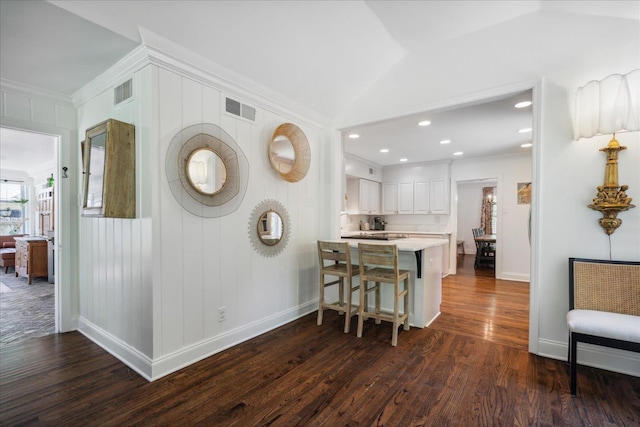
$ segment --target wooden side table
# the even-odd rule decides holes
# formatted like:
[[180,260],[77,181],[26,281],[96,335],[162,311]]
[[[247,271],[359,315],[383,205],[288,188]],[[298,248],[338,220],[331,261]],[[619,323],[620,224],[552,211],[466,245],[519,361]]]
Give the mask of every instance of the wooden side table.
[[15,269],[16,277],[21,276],[28,278],[28,284],[32,284],[32,277],[48,276],[48,265],[47,240],[42,238],[24,237],[16,237],[16,252]]

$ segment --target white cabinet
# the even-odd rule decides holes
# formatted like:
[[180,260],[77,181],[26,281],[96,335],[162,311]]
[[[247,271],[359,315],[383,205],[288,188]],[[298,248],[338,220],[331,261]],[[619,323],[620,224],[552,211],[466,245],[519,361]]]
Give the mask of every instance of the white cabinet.
[[404,181],[396,183],[382,183],[382,214],[449,214],[449,193],[448,178],[435,178],[412,181]]
[[382,183],[382,214],[397,214],[397,187],[396,183]]
[[414,184],[412,180],[407,182],[398,182],[397,201],[397,210],[399,214],[409,214],[413,213],[414,199]]
[[347,181],[347,211],[351,214],[380,214],[380,183],[363,179],[351,179]]
[[429,209],[431,214],[449,214],[449,178],[438,178],[429,180],[429,188],[430,192],[429,197],[430,208]]
[[414,213],[419,214],[429,214],[430,200],[429,202],[430,190],[430,185],[429,180],[424,180],[422,181],[415,181],[414,186]]
[[382,183],[382,214],[412,214],[414,209],[414,185],[413,181],[402,181],[404,182],[392,183]]

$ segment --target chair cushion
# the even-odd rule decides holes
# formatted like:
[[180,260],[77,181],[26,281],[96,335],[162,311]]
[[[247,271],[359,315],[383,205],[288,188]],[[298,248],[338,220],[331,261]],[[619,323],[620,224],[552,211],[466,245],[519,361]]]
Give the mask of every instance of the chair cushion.
[[15,248],[3,248],[1,249],[0,250],[0,258],[4,260],[11,259],[15,259],[15,255],[16,251]]
[[640,316],[591,310],[584,310],[576,309],[568,312],[567,317],[567,324],[569,331],[579,333],[633,342],[640,343]]

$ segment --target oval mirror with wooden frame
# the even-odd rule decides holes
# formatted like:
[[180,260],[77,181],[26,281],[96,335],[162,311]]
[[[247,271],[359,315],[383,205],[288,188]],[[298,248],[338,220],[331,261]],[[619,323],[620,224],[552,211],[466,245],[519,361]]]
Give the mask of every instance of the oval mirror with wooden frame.
[[284,179],[289,182],[297,182],[304,178],[308,172],[310,165],[310,149],[308,141],[305,135],[301,129],[295,125],[290,123],[284,123],[277,127],[272,136],[269,146],[269,159],[272,166],[277,173]]

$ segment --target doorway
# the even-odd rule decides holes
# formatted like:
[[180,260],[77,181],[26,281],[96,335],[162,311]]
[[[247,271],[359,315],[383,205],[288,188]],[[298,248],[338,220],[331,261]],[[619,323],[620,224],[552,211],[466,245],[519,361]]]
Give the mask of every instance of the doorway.
[[3,344],[29,337],[46,335],[58,331],[57,321],[58,301],[57,295],[55,245],[58,214],[55,180],[59,137],[33,132],[3,127],[0,130],[0,151],[1,155],[0,170],[0,209],[11,214],[0,217],[0,234],[7,257],[10,251],[15,251],[13,263],[7,258],[6,266],[0,273],[1,291],[0,295],[1,319],[0,337]]

